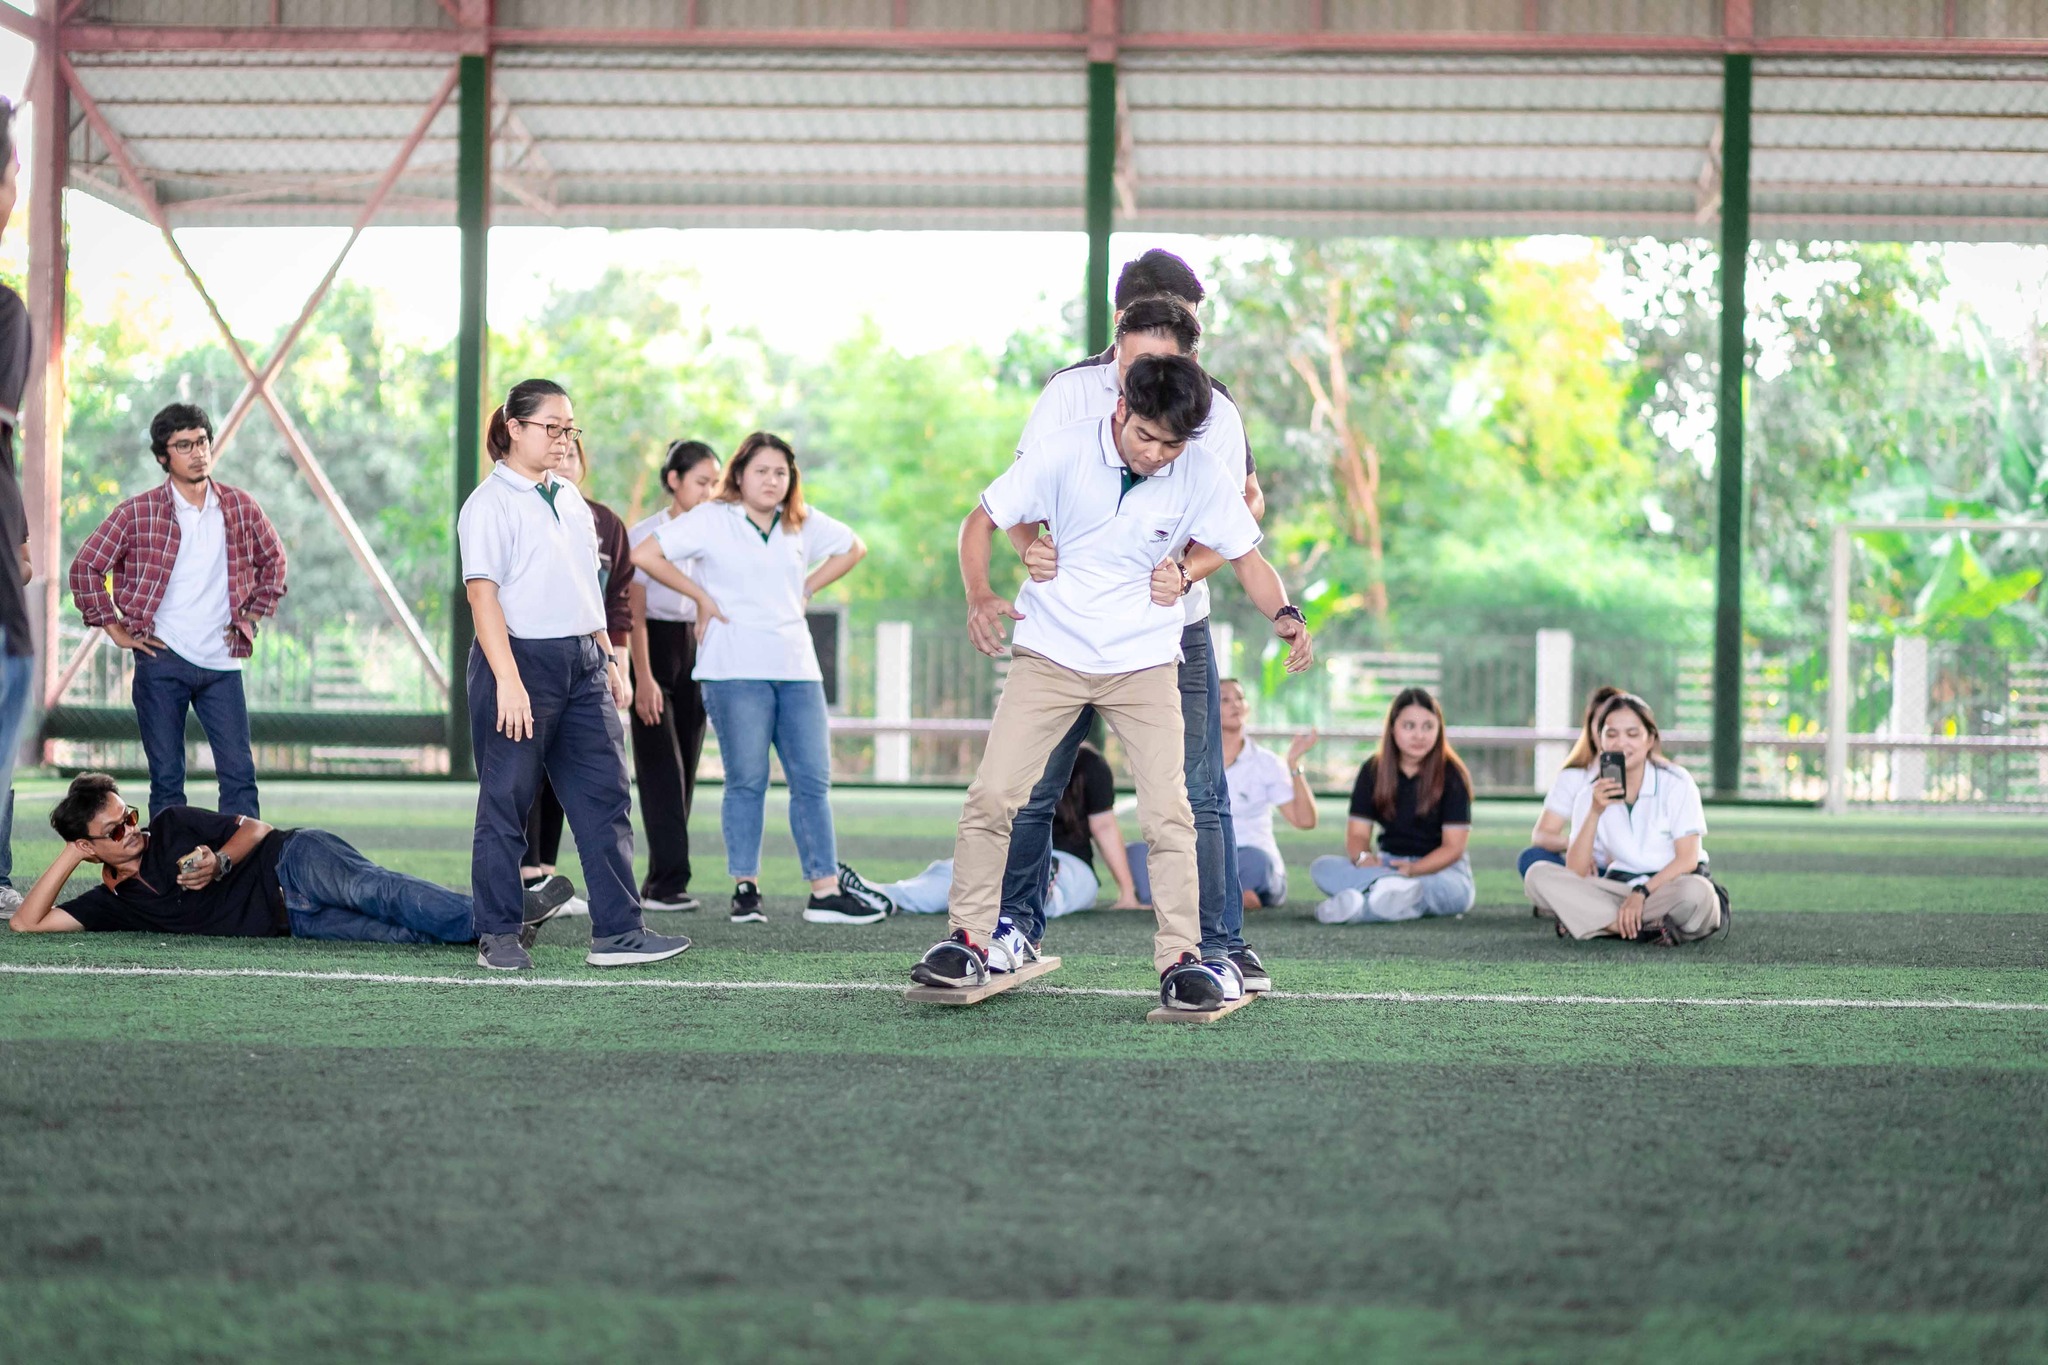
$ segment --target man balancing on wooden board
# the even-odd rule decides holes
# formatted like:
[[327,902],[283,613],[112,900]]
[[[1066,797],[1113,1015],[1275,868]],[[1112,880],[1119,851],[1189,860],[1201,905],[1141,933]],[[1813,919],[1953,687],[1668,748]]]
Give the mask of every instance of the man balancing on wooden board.
[[[1094,705],[1120,740],[1136,781],[1141,828],[1152,851],[1156,957],[1164,1007],[1195,1012],[1224,1006],[1226,972],[1202,964],[1194,827],[1183,774],[1183,731],[1177,676],[1183,619],[1179,591],[1155,587],[1154,568],[1193,541],[1228,560],[1247,594],[1291,646],[1286,668],[1298,673],[1313,661],[1308,631],[1277,573],[1258,551],[1261,536],[1237,484],[1214,462],[1179,461],[1189,439],[1210,414],[1212,387],[1199,365],[1184,356],[1155,355],[1132,363],[1114,414],[1048,431],[987,489],[961,531],[960,556],[969,605],[968,632],[983,654],[1004,652],[1004,617],[1017,622],[1013,661],[960,822],[949,914],[952,931],[913,968],[912,980],[928,988],[974,990],[1029,964],[1034,949],[1000,909],[1011,822],[1042,774],[1048,755],[1085,705]],[[991,546],[998,529],[1047,522],[1059,554],[1053,577],[1026,583],[1013,607],[989,583]]]

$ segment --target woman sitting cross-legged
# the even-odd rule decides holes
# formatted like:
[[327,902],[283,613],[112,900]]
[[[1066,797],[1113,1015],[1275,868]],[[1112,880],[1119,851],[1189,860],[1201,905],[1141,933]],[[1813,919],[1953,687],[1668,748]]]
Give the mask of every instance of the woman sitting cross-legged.
[[1474,904],[1475,888],[1467,851],[1471,822],[1471,782],[1469,772],[1448,742],[1441,707],[1426,689],[1409,687],[1391,704],[1377,754],[1362,765],[1351,800],[1344,858],[1325,856],[1311,864],[1311,877],[1328,898],[1317,907],[1317,919],[1325,923],[1385,922],[1464,914]]
[[1603,684],[1589,695],[1582,719],[1581,732],[1553,780],[1531,834],[1531,844],[1517,856],[1517,875],[1524,876],[1539,861],[1563,865],[1570,840],[1572,812],[1579,797],[1596,776],[1594,759],[1599,751],[1594,730],[1595,717],[1608,700],[1622,693],[1620,689]]
[[1707,876],[1703,837],[1707,829],[1698,789],[1689,773],[1662,757],[1658,729],[1649,705],[1633,695],[1620,694],[1604,703],[1594,724],[1600,754],[1620,754],[1624,777],[1598,777],[1577,799],[1565,864],[1536,863],[1525,873],[1524,887],[1535,906],[1556,915],[1558,935],[1582,939],[1610,934],[1631,940],[1643,935],[1670,944],[1705,938],[1725,923],[1717,891]]

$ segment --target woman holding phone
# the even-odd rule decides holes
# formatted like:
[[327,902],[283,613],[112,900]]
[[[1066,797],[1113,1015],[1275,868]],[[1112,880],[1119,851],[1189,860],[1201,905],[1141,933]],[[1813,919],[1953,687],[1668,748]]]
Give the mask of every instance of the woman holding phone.
[[1408,688],[1391,703],[1377,753],[1363,763],[1352,795],[1344,858],[1325,856],[1311,864],[1311,878],[1328,898],[1317,907],[1317,919],[1324,923],[1388,922],[1464,914],[1475,902],[1475,887],[1467,852],[1472,817],[1470,773],[1448,742],[1441,706],[1425,688]]
[[[649,869],[639,891],[644,910],[695,911],[701,902],[688,891],[692,877],[688,825],[707,723],[700,687],[694,677],[696,601],[638,571],[629,593],[634,690],[632,736],[634,762],[649,856]],[[678,440],[670,445],[661,475],[669,503],[631,528],[628,537],[634,549],[654,536],[659,529],[708,501],[716,491],[721,466],[711,447],[700,440]]]
[[599,575],[599,544],[593,517],[574,485],[554,475],[578,435],[567,391],[547,379],[528,379],[514,386],[490,419],[486,441],[495,466],[465,502],[458,518],[459,555],[476,633],[466,670],[472,741],[479,783],[473,842],[472,887],[479,965],[496,970],[532,969],[533,961],[518,937],[522,926],[520,869],[528,818],[544,776],[551,781],[575,835],[586,880],[592,925],[588,965],[606,967],[663,961],[689,949],[689,939],[646,932],[632,881],[632,831],[623,734],[617,711],[627,700],[624,676],[607,632]]
[[847,525],[806,504],[793,448],[779,436],[757,431],[740,443],[712,500],[662,526],[632,552],[636,568],[696,602],[698,652],[694,668],[725,769],[722,822],[729,872],[735,882],[730,915],[734,924],[765,921],[758,880],[771,746],[781,760],[790,788],[789,820],[810,894],[802,918],[812,923],[869,924],[886,917],[892,904],[837,859],[830,793],[830,743],[822,676],[805,614],[812,594],[845,575],[866,555],[866,546]]
[[1675,944],[1707,937],[1726,923],[1718,892],[1706,875],[1705,820],[1698,788],[1688,772],[1664,758],[1655,718],[1646,701],[1624,692],[1601,705],[1593,726],[1597,742],[1596,777],[1576,801],[1564,864],[1536,863],[1528,869],[1523,882],[1533,905],[1556,916],[1558,935],[1581,939],[1607,935]]

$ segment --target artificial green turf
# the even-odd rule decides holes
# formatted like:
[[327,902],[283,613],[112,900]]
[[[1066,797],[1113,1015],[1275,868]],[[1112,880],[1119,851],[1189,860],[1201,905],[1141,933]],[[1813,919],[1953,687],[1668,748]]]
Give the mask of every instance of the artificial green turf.
[[[801,924],[786,835],[770,839],[771,924],[733,927],[717,914],[716,788],[698,814],[699,883],[715,913],[657,918],[699,940],[688,956],[638,973],[597,974],[579,963],[585,920],[551,923],[536,957],[545,976],[570,980],[870,983],[892,989],[782,990],[0,975],[0,1361],[1253,1360],[1807,1361],[2048,1360],[2048,1012],[1268,999],[1215,1026],[1146,1026],[1144,998],[1021,990],[968,1012],[910,1006],[893,989],[940,923],[906,916],[864,930]],[[1317,835],[1284,834],[1297,898],[1248,922],[1284,993],[1345,992],[2048,1002],[2048,866],[2033,822],[1715,809],[1709,847],[1740,908],[1734,935],[1680,951],[1559,940],[1513,899],[1512,863],[1534,805],[1482,802],[1474,843],[1482,907],[1461,921],[1332,929],[1312,923],[1306,862],[1341,839],[1342,807],[1328,803]],[[83,936],[0,937],[0,966],[126,965],[485,978],[461,948]],[[398,865],[458,884],[467,873],[468,805],[460,787],[266,787],[272,818],[333,828]],[[957,794],[840,794],[841,853],[877,879],[945,854]],[[1056,922],[1050,941],[1067,963],[1046,985],[1147,992],[1149,916],[1117,913]],[[32,875],[55,841],[21,838],[17,873]]]

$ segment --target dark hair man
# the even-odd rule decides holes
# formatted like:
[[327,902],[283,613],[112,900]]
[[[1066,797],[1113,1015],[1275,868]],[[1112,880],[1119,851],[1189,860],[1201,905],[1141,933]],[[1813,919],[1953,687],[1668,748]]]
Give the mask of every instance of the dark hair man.
[[[23,899],[10,885],[13,806],[12,781],[23,721],[28,709],[35,678],[34,642],[25,586],[31,575],[28,551],[28,522],[18,477],[15,435],[27,383],[33,347],[27,310],[18,293],[0,285],[0,541],[18,552],[18,572],[0,566],[0,914],[10,913]],[[14,106],[0,97],[0,231],[11,218],[18,192],[19,161],[13,142]]]
[[[466,943],[475,941],[471,896],[375,865],[345,841],[325,830],[279,830],[257,819],[184,806],[168,807],[139,828],[138,812],[124,803],[114,779],[101,772],[77,776],[51,814],[51,825],[66,842],[10,922],[17,932],[125,931],[241,937],[280,937],[408,943]],[[525,893],[521,939],[529,943],[541,924],[561,910],[574,890],[566,878],[554,877]],[[61,905],[55,900],[74,871],[87,862],[102,868],[100,884]]]
[[[1194,819],[1183,784],[1184,742],[1179,679],[1183,619],[1177,592],[1159,601],[1154,572],[1192,539],[1227,559],[1249,596],[1290,646],[1287,668],[1295,672],[1312,662],[1311,641],[1277,574],[1257,550],[1261,537],[1233,474],[1215,460],[1186,460],[1190,439],[1208,418],[1213,398],[1209,381],[1192,358],[1150,354],[1130,364],[1114,412],[1095,421],[1071,423],[1037,440],[987,489],[961,531],[960,559],[969,594],[969,632],[978,650],[993,656],[1003,652],[1003,617],[1018,623],[1013,661],[960,822],[950,907],[951,933],[913,969],[913,980],[929,986],[967,988],[1030,961],[1036,951],[1017,925],[1000,915],[1012,820],[1040,781],[1054,747],[1091,704],[1111,722],[1123,746],[1137,787],[1140,819],[1155,867],[1155,965],[1167,1009],[1212,1009],[1226,1000],[1226,971],[1206,966],[1197,954],[1202,932]],[[997,529],[1043,521],[1059,528],[1059,562],[1053,576],[1026,583],[1014,607],[989,587],[989,554]]]
[[250,494],[211,479],[213,425],[202,408],[180,402],[163,408],[150,423],[151,450],[168,476],[161,485],[123,501],[86,541],[70,566],[69,585],[86,625],[102,627],[117,645],[136,654],[132,694],[150,774],[150,812],[154,816],[185,801],[184,735],[187,709],[196,711],[213,752],[223,813],[255,817],[260,813],[241,668],[252,649],[258,619],[272,614],[285,590],[286,554],[274,529]]

